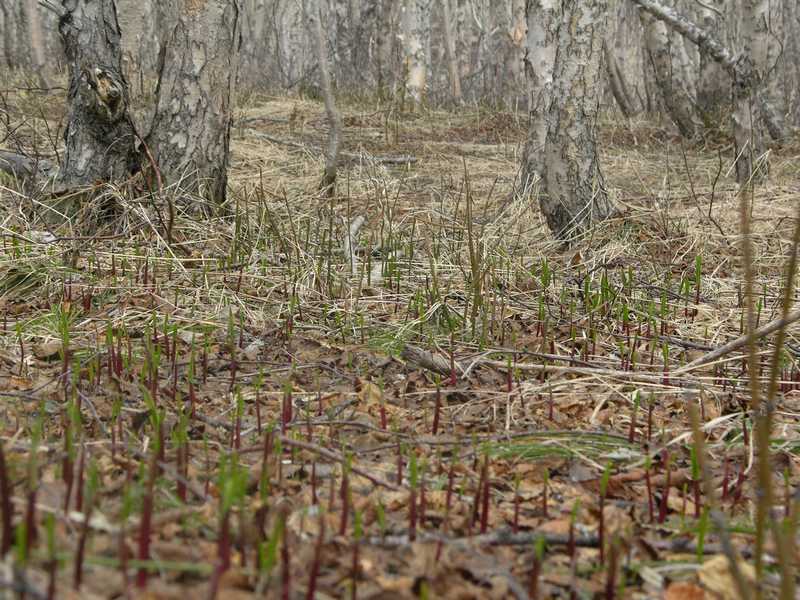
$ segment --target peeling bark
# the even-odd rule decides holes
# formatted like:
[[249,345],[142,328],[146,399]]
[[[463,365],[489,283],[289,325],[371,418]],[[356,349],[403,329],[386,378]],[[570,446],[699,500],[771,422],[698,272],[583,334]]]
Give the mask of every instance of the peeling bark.
[[64,45],[69,67],[68,115],[65,136],[65,153],[56,184],[57,191],[91,185],[99,181],[109,181],[127,177],[138,165],[135,143],[135,132],[128,114],[129,99],[128,86],[121,69],[121,38],[114,0],[62,0],[64,11],[59,22],[59,29]]
[[239,38],[239,8],[236,0],[171,0],[166,9],[176,15],[175,25],[167,38],[160,69],[155,117],[147,141],[166,184],[179,186],[182,190],[215,203],[222,203],[226,196],[233,94],[237,71]]

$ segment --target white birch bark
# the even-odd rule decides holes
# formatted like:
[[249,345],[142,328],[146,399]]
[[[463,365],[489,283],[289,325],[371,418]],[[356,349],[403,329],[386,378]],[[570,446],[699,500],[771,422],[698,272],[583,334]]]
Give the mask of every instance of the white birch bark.
[[402,35],[405,63],[405,80],[406,92],[414,105],[420,105],[426,92],[429,55],[431,0],[404,0],[401,19]]
[[178,185],[183,189],[213,203],[219,203],[225,200],[229,157],[230,130],[233,113],[233,89],[237,76],[239,36],[239,9],[237,0],[171,0],[165,8],[168,14],[178,15],[166,45],[159,77],[155,117],[147,141],[158,165],[165,183]]
[[442,26],[444,36],[445,52],[448,68],[448,74],[451,94],[454,101],[459,103],[462,99],[461,75],[458,56],[456,52],[456,43],[453,25],[453,12],[451,4],[451,0],[441,0],[443,21]]
[[560,0],[529,0],[527,7],[527,32],[526,43],[527,49],[526,71],[529,88],[530,124],[527,138],[523,153],[523,166],[522,171],[524,188],[529,188],[537,176],[541,177],[543,169],[543,153],[547,130],[546,114],[552,97],[553,77],[558,30],[560,21],[559,12]]
[[602,64],[608,5],[607,0],[593,0],[585,2],[562,3],[563,19],[558,32],[556,58],[553,71],[552,98],[548,112],[548,124],[545,144],[543,178],[546,187],[541,198],[541,206],[549,227],[556,237],[563,241],[570,241],[587,233],[593,224],[612,215],[616,211],[606,192],[598,159],[596,144],[596,121],[599,110]]
[[785,110],[795,126],[800,125],[800,7],[797,2],[786,0],[783,4],[783,16],[785,55],[783,61],[786,104]]
[[[740,8],[744,13],[741,27],[749,29],[741,33],[750,47],[737,56],[729,50],[710,32],[699,27],[670,8],[654,0],[631,0],[699,46],[699,50],[714,58],[733,78],[734,117],[733,126],[737,152],[736,159],[737,181],[741,183],[747,182],[755,175],[762,176],[766,174],[766,163],[757,175],[753,168],[765,158],[763,138],[755,124],[756,113],[767,122],[767,128],[778,137],[783,137],[782,124],[776,119],[774,110],[761,85],[761,76],[751,55],[753,43],[757,45],[759,36],[763,35],[763,27],[758,21],[760,0],[745,0]],[[761,50],[755,49],[756,57]]]
[[394,28],[393,9],[394,3],[390,0],[378,0],[377,30],[376,34],[377,40],[377,85],[379,97],[385,98],[394,85],[392,62],[392,56],[394,45],[394,36],[392,32]]

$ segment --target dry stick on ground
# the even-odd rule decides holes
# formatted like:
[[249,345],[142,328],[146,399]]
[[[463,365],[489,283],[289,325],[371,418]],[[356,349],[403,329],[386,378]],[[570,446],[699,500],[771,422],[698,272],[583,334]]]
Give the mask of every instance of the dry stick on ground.
[[[710,363],[747,345],[750,338],[750,334],[744,334],[738,338],[694,360],[675,371],[675,375],[683,374]],[[752,336],[755,341],[771,334],[799,320],[800,320],[800,309],[790,313],[785,317],[776,319],[752,332]]]
[[[569,535],[536,530],[525,532],[514,533],[509,529],[501,529],[492,533],[464,537],[452,538],[431,532],[419,532],[417,541],[425,543],[442,543],[452,548],[471,551],[480,546],[514,546],[533,547],[540,538],[549,546],[567,546],[572,542],[576,547],[591,548],[599,548],[600,538],[595,534],[575,535],[571,541]],[[662,552],[696,554],[699,547],[688,538],[677,538],[672,540],[647,540],[647,546]],[[406,535],[367,538],[367,543],[373,546],[385,548],[409,547],[412,543]],[[703,544],[703,554],[712,555],[724,553],[723,544]],[[743,555],[748,557],[749,553],[745,548]]]
[[324,174],[319,188],[331,198],[335,193],[335,189],[342,123],[341,117],[336,107],[332,87],[328,64],[328,57],[326,49],[326,38],[323,33],[321,5],[318,0],[309,7],[309,18],[315,40],[315,48],[319,67],[320,79],[329,126],[328,148],[326,154],[326,161]]
[[[524,371],[532,371],[548,373],[569,373],[581,375],[592,375],[609,377],[629,381],[636,381],[646,383],[662,384],[665,377],[661,374],[647,373],[609,369],[597,367],[569,366],[562,366],[546,364],[524,363],[512,363],[512,368]],[[431,353],[411,345],[405,345],[400,357],[405,360],[416,364],[428,370],[444,375],[448,375],[452,372],[450,363],[445,357]],[[508,369],[508,362],[484,359],[477,359],[476,364],[501,369]],[[670,380],[672,384],[688,387],[696,386],[698,382],[688,379],[676,379],[671,375]],[[453,365],[456,371],[464,374],[465,368],[460,363],[454,361]]]
[[[353,161],[361,161],[366,160],[373,163],[383,165],[410,165],[418,162],[418,158],[412,155],[401,155],[393,156],[389,155],[379,156],[375,156],[364,152],[358,153],[344,152],[340,150],[338,154],[340,158],[346,158]],[[305,144],[288,140],[281,139],[254,129],[243,129],[242,133],[279,145],[283,145],[309,153],[313,151],[317,153],[324,152],[320,147],[310,144]]]

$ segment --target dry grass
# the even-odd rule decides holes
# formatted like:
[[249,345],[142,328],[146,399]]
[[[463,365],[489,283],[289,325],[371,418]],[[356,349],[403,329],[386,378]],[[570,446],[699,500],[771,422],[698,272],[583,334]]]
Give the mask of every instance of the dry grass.
[[[258,447],[256,400],[264,423],[279,423],[287,393],[296,410],[287,431],[309,431],[312,444],[354,457],[353,464],[398,487],[388,491],[352,475],[352,505],[363,519],[364,536],[336,535],[341,511],[339,463],[320,468],[319,494],[329,519],[319,590],[336,597],[349,586],[350,547],[361,544],[359,591],[365,597],[412,597],[424,582],[434,597],[507,597],[528,586],[533,546],[500,544],[476,553],[464,539],[481,526],[471,520],[485,451],[492,455],[489,532],[508,528],[520,503],[519,530],[550,536],[542,597],[552,597],[574,586],[580,596],[601,593],[609,570],[594,547],[580,548],[572,558],[555,537],[567,534],[576,505],[579,538],[597,547],[599,483],[606,464],[613,464],[606,510],[629,563],[622,575],[629,594],[652,593],[672,579],[692,579],[700,564],[668,544],[698,538],[692,492],[688,403],[699,402],[712,470],[739,547],[746,553],[752,542],[753,449],[742,433],[749,427],[747,382],[741,354],[677,379],[668,373],[741,333],[743,281],[735,186],[728,147],[688,145],[644,119],[626,124],[610,118],[601,124],[602,162],[609,191],[624,213],[566,251],[554,243],[534,205],[517,193],[517,160],[526,127],[525,116],[470,109],[401,114],[394,105],[343,106],[345,166],[334,202],[317,197],[326,128],[322,104],[304,99],[251,96],[238,109],[226,215],[205,220],[179,211],[172,248],[165,243],[158,206],[132,182],[108,189],[65,219],[55,217],[41,193],[23,194],[8,180],[1,181],[3,247],[0,264],[2,434],[22,510],[32,431],[40,422],[39,514],[54,509],[63,589],[68,588],[75,555],[74,520],[58,510],[65,494],[58,470],[69,402],[82,397],[81,439],[106,489],[95,505],[98,518],[121,524],[123,489],[141,497],[142,480],[126,466],[145,457],[157,432],[136,420],[146,413],[147,364],[160,346],[162,365],[156,395],[173,432],[188,393],[190,357],[208,356],[204,385],[195,371],[198,417],[191,423],[189,480],[201,489],[210,481],[211,494],[189,499],[190,510],[154,531],[151,585],[164,594],[206,589],[216,558],[219,460],[231,453],[231,424],[242,399],[242,447]],[[760,324],[777,317],[798,199],[797,147],[774,149],[770,179],[755,189],[752,214]],[[284,470],[265,499],[251,488],[236,508],[235,531],[247,531],[258,506],[268,506],[268,523],[287,514],[294,592],[305,594],[318,513],[311,509],[310,462],[327,462],[308,450],[284,455]],[[788,330],[781,400],[774,421],[776,484],[798,484],[797,325]],[[4,111],[16,139],[29,149],[50,147],[47,131],[58,131],[60,99],[21,93],[7,95]],[[81,597],[107,597],[122,590],[114,538],[97,525]],[[221,584],[230,595],[265,586],[276,594],[284,578],[277,565],[271,579],[253,565],[253,540],[241,532],[248,555]],[[429,511],[416,545],[396,536],[407,534],[411,454],[425,467]],[[650,524],[643,470],[656,478],[670,471],[673,487],[664,524]],[[419,347],[456,365],[456,382],[403,359],[405,346]],[[158,482],[156,503],[164,512],[181,507],[168,472]],[[47,547],[39,541],[24,580],[42,589]],[[61,314],[68,314],[71,385],[62,374]],[[106,373],[107,356],[118,339],[127,361],[122,377]],[[109,453],[119,400],[128,448]],[[355,242],[355,261],[343,251],[348,225],[361,215],[366,220]],[[443,395],[439,436],[430,435],[437,388]],[[237,454],[252,474],[260,471],[260,451]],[[457,465],[453,505],[444,506],[450,465]],[[398,447],[405,453],[404,479],[395,481]],[[412,164],[386,165],[380,159],[409,155]],[[439,560],[434,536],[452,537]],[[637,397],[635,440],[627,439]],[[643,553],[636,540],[647,540],[654,554]],[[697,299],[695,271],[699,259],[702,273]],[[707,552],[719,546],[709,533]]]

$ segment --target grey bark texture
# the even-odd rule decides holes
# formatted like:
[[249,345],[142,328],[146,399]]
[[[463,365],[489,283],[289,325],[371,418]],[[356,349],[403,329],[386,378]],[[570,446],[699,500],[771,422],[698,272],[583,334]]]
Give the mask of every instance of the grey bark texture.
[[694,101],[687,87],[687,83],[681,70],[678,66],[675,54],[677,49],[673,46],[670,32],[665,23],[642,11],[640,14],[644,30],[648,59],[652,67],[656,82],[661,94],[663,104],[669,116],[684,137],[691,138],[695,135],[697,129],[694,114]]
[[625,76],[620,66],[611,44],[607,42],[604,46],[604,56],[606,71],[610,87],[615,100],[623,115],[628,118],[636,115],[637,111],[635,101],[631,95],[626,80]]
[[172,0],[164,7],[167,15],[172,15],[174,26],[165,41],[159,78],[155,116],[146,141],[158,165],[165,185],[176,185],[183,191],[214,203],[222,203],[226,197],[233,96],[232,92],[237,73],[239,38],[239,8],[237,0]]
[[[718,121],[730,99],[731,81],[730,77],[721,65],[707,54],[701,52],[699,59],[699,73],[697,89],[697,103],[698,109],[707,127]],[[703,28],[710,31],[724,32],[725,25],[723,0],[707,0],[705,7],[701,7],[700,14]]]
[[596,145],[596,121],[599,110],[602,65],[604,41],[607,21],[608,2],[604,0],[580,1],[563,1],[561,23],[558,31],[553,75],[552,98],[548,111],[543,170],[544,192],[541,196],[541,206],[548,225],[557,239],[568,242],[589,232],[593,224],[615,214],[615,208],[607,194],[600,169]]
[[46,76],[46,71],[47,65],[45,57],[45,46],[41,20],[39,12],[38,4],[36,0],[24,0],[24,8],[28,29],[31,60],[37,78],[41,87],[46,88],[49,86]]
[[65,133],[65,153],[56,184],[57,191],[91,185],[97,182],[124,178],[138,167],[134,128],[128,114],[128,86],[121,69],[121,37],[114,0],[63,0],[59,27],[69,67],[68,117]]
[[458,57],[456,53],[456,45],[455,34],[453,26],[453,12],[451,4],[451,0],[441,0],[442,6],[442,15],[443,19],[442,28],[444,36],[445,54],[448,67],[448,75],[452,97],[455,102],[460,102],[462,98],[461,76]]
[[329,71],[329,59],[326,40],[323,30],[321,0],[309,0],[307,19],[310,31],[314,39],[319,68],[320,80],[329,127],[328,146],[326,153],[326,163],[320,189],[329,196],[333,196],[335,192],[342,125],[342,120],[335,103],[332,83]]
[[[736,56],[710,32],[703,29],[671,9],[654,0],[630,0],[689,39],[697,45],[700,51],[705,53],[719,63],[733,78],[732,94],[734,102],[733,130],[737,143],[736,165],[737,179],[738,183],[745,183],[753,177],[755,164],[763,155],[763,142],[754,121],[758,115],[765,120],[767,129],[779,137],[783,137],[782,125],[776,120],[775,112],[761,85],[761,76],[752,56],[746,51]],[[748,27],[754,29],[753,19],[757,18],[758,2],[749,0],[742,5],[745,10],[752,12]],[[744,31],[744,37],[755,35],[753,31]]]

